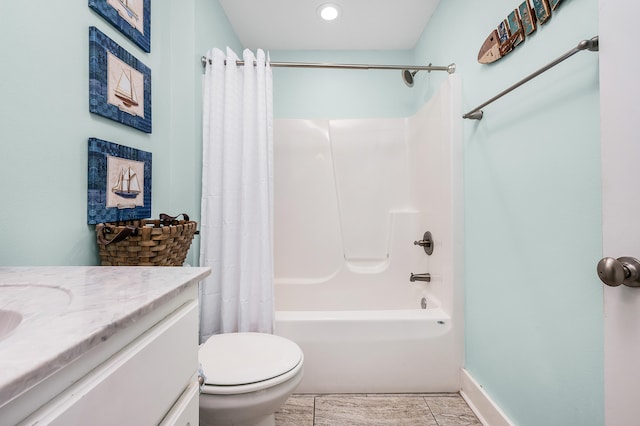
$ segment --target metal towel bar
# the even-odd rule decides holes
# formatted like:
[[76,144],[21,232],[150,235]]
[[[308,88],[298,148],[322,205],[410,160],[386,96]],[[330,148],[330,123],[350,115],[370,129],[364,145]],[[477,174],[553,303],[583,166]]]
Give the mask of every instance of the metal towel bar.
[[584,50],[595,51],[599,50],[599,36],[595,36],[589,40],[583,40],[574,48],[555,60],[526,77],[470,111],[462,116],[462,118],[480,120],[483,118],[483,113],[482,108],[490,104],[517,88],[570,57],[579,52]]

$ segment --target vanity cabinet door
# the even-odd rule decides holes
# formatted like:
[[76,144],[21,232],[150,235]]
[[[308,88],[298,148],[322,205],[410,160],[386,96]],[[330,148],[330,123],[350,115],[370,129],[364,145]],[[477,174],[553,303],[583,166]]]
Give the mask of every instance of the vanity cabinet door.
[[167,415],[160,424],[159,426],[198,426],[199,422],[199,391],[200,389],[197,377],[196,375],[189,386]]
[[197,301],[191,301],[176,310],[98,367],[20,424],[26,425],[45,424],[54,426],[83,425],[101,426],[126,425],[158,425],[191,383],[198,366],[197,352],[198,314]]

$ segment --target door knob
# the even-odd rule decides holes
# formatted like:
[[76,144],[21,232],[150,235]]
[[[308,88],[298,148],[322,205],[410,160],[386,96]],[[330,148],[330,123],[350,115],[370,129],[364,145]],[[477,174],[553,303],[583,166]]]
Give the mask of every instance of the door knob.
[[640,287],[640,261],[632,257],[621,257],[617,259],[609,257],[607,257],[600,260],[597,267],[598,276],[603,283],[609,286],[615,287],[623,284],[630,287]]

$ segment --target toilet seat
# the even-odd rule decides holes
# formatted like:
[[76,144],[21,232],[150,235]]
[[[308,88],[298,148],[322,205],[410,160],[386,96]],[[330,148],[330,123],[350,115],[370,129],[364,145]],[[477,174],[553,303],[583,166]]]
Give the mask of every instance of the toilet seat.
[[263,333],[229,333],[211,336],[199,349],[199,359],[206,378],[202,392],[209,394],[235,394],[253,392],[271,387],[288,380],[300,372],[303,362],[303,353],[298,345],[289,340],[279,336]]

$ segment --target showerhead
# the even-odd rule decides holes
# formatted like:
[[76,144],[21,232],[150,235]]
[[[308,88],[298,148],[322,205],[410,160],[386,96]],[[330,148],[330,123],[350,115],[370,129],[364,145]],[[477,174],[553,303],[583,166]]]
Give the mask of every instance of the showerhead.
[[404,69],[403,71],[402,69],[402,78],[405,84],[409,87],[413,87],[414,83],[414,77],[418,70],[412,71],[408,69]]

